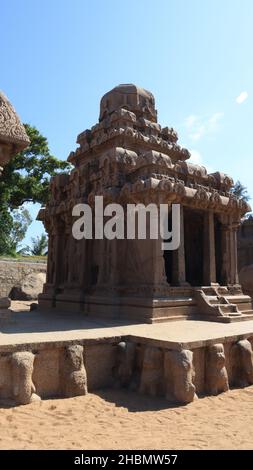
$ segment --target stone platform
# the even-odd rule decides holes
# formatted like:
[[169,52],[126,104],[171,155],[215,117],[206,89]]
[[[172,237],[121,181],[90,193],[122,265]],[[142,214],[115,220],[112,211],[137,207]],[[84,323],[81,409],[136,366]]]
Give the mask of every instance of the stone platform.
[[0,400],[10,400],[14,404],[24,404],[39,398],[74,396],[104,387],[121,386],[147,394],[166,396],[169,401],[186,403],[203,394],[216,394],[226,390],[230,387],[243,386],[253,383],[253,357],[252,353],[253,335],[253,321],[225,324],[203,321],[186,321],[151,324],[130,324],[115,321],[93,320],[85,318],[82,314],[61,312],[45,312],[36,310],[31,312],[13,312],[11,323],[0,326]]

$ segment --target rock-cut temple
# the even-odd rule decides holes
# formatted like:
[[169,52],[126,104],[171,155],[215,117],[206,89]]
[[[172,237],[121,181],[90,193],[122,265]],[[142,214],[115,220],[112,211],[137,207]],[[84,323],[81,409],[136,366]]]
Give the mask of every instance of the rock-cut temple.
[[[158,123],[154,97],[151,93],[132,84],[124,84],[116,87],[101,97],[99,122],[77,136],[78,148],[67,157],[74,167],[69,175],[60,173],[51,180],[50,199],[46,207],[40,211],[39,218],[44,224],[49,236],[47,280],[39,300],[40,307],[82,312],[87,315],[108,318],[127,319],[134,322],[154,322],[192,318],[228,322],[249,319],[253,314],[250,297],[243,294],[238,281],[237,264],[237,230],[243,215],[249,211],[249,205],[232,195],[233,180],[222,172],[208,173],[205,167],[189,162],[190,152],[178,145],[178,136],[173,128],[163,127]],[[181,242],[178,250],[162,252],[161,239],[133,240],[82,239],[77,241],[72,235],[72,209],[78,203],[88,203],[93,207],[96,195],[104,196],[104,204],[115,202],[124,206],[128,203],[180,204],[180,230]]]

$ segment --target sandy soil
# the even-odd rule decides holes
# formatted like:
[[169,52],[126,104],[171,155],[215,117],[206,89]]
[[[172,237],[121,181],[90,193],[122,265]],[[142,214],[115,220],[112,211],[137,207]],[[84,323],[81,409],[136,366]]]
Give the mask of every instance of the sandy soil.
[[0,410],[0,449],[253,449],[253,386],[239,390],[233,390],[219,396],[201,398],[187,406],[167,408],[168,404],[164,401],[152,399],[123,391],[105,390],[96,395],[90,394],[86,396],[67,399],[47,400],[29,405],[12,408],[5,408]]
[[[253,449],[253,386],[243,389],[233,390],[215,397],[207,397],[199,399],[184,407],[168,406],[167,402],[123,391],[107,390],[85,396],[65,399],[46,400],[26,406],[0,408],[0,449]],[[32,302],[26,301],[12,302],[12,309],[16,311],[29,310]]]

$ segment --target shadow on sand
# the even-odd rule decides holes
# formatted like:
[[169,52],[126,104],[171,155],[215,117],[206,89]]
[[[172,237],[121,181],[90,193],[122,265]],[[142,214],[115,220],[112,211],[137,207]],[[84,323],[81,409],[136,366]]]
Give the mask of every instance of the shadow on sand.
[[157,411],[170,408],[182,408],[182,405],[175,403],[168,402],[168,401],[161,397],[152,397],[145,395],[141,395],[135,392],[130,391],[126,389],[107,389],[99,390],[94,393],[103,399],[103,400],[113,403],[118,407],[126,408],[129,412],[131,412]]

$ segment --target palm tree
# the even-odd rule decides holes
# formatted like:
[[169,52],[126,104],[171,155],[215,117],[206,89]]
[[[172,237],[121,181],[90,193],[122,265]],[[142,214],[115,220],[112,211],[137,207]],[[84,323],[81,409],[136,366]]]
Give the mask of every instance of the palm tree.
[[238,180],[234,185],[231,191],[233,195],[234,195],[238,198],[243,200],[246,202],[250,200],[250,196],[249,196],[247,188]]
[[32,237],[31,239],[32,241],[32,246],[29,251],[31,255],[40,256],[47,254],[48,240],[46,234],[42,233],[41,236],[37,236],[36,238]]

